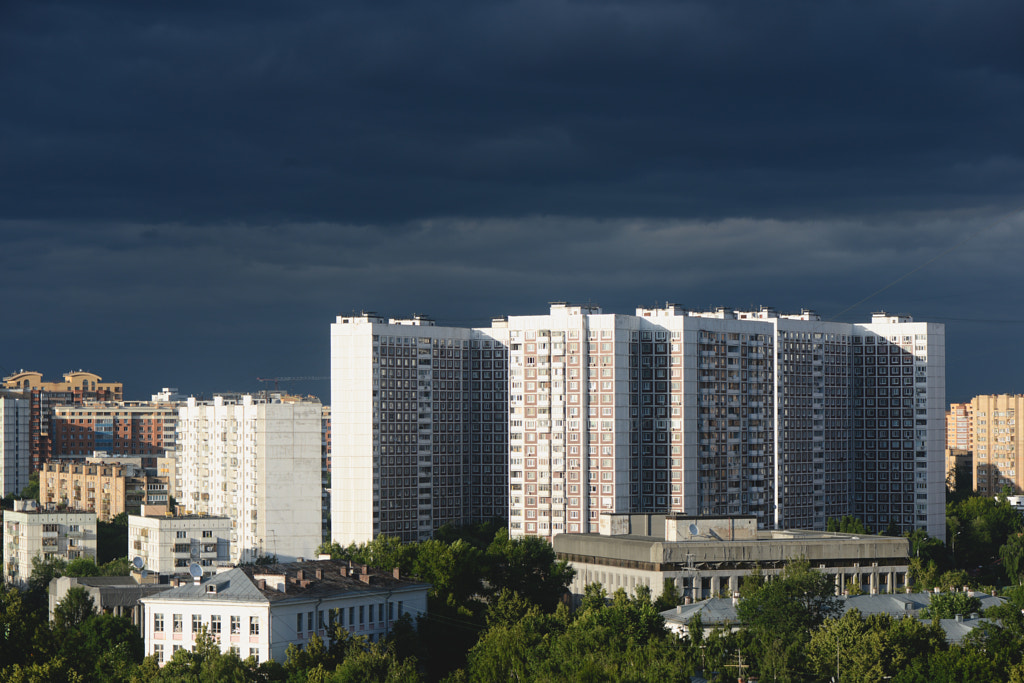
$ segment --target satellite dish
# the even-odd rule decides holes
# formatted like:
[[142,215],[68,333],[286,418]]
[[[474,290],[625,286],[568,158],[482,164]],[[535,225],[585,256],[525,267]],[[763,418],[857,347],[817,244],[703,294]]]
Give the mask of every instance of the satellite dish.
[[692,523],[689,527],[689,530],[692,536],[699,536],[699,529],[696,523]]
[[199,559],[200,555],[200,550],[198,544],[193,544],[190,550],[190,558],[194,561]]
[[195,579],[200,579],[203,574],[203,570],[200,564],[194,562],[189,565],[189,574]]
[[143,558],[139,556],[135,556],[132,561],[133,567],[137,570],[141,570],[145,567],[145,562]]

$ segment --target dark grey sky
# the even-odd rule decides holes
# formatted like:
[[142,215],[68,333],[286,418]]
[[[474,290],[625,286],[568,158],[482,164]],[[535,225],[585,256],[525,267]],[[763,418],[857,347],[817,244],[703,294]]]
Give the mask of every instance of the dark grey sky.
[[[0,372],[32,367],[51,377],[78,366],[125,383],[128,397],[143,397],[167,384],[195,393],[258,388],[256,376],[328,374],[328,327],[336,314],[371,309],[394,315],[428,313],[444,324],[485,324],[494,315],[544,312],[549,300],[592,301],[618,313],[669,299],[689,307],[770,305],[859,321],[881,308],[947,324],[949,399],[960,400],[982,392],[1024,392],[1024,372],[1014,339],[1024,331],[1020,266],[1024,248],[1024,3],[1013,1],[763,2],[629,2],[495,1],[223,3],[179,2],[170,7],[83,1],[0,4]],[[925,263],[894,287],[843,314],[845,308]],[[291,387],[328,395],[324,382]]]

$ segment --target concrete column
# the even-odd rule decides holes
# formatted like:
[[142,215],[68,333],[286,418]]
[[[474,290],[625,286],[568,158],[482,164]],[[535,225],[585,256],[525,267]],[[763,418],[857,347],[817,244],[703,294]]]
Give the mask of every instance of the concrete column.
[[711,576],[711,591],[713,596],[717,596],[719,593],[721,585],[719,576]]
[[731,575],[728,580],[729,586],[730,596],[735,593],[739,590],[739,575]]

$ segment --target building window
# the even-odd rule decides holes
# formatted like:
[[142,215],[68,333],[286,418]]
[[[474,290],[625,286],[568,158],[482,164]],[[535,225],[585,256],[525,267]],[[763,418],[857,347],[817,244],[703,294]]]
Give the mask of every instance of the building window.
[[[251,616],[249,621],[250,621],[249,627],[250,631],[250,635],[259,635],[260,631],[259,616]],[[253,650],[250,648],[250,655],[253,655]]]
[[162,644],[154,644],[153,649],[153,653],[158,663],[163,663],[164,659],[164,649]]
[[154,613],[153,628],[154,632],[164,632],[164,615],[161,613]]
[[181,614],[172,614],[172,628],[173,632],[178,633],[182,632],[183,619]]
[[296,613],[296,633],[301,634],[303,629],[302,628],[302,613]]
[[236,615],[232,615],[230,618],[230,631],[231,635],[236,635],[240,634],[240,617]]
[[194,635],[199,632],[201,627],[202,621],[201,615],[197,614],[193,614],[191,622],[191,631]]
[[182,539],[186,538],[186,532],[184,531],[177,531],[176,534],[176,538],[178,539]]
[[[259,648],[249,648],[249,656],[255,659],[256,662],[259,662]],[[253,617],[250,619],[257,619],[259,618]]]
[[208,530],[204,530],[202,533],[202,537],[205,538],[212,538],[212,531]]
[[220,615],[212,615],[210,619],[210,624],[211,632],[215,637],[219,637],[221,633],[221,624],[222,624]]

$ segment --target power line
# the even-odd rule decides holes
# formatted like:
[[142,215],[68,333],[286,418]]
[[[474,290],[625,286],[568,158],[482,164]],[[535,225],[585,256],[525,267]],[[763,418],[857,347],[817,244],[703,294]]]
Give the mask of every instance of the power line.
[[844,309],[830,318],[829,321],[834,321],[843,315],[848,312],[887,290],[951,252],[971,240],[996,226],[994,223],[985,227],[957,242],[926,261],[858,301]]

